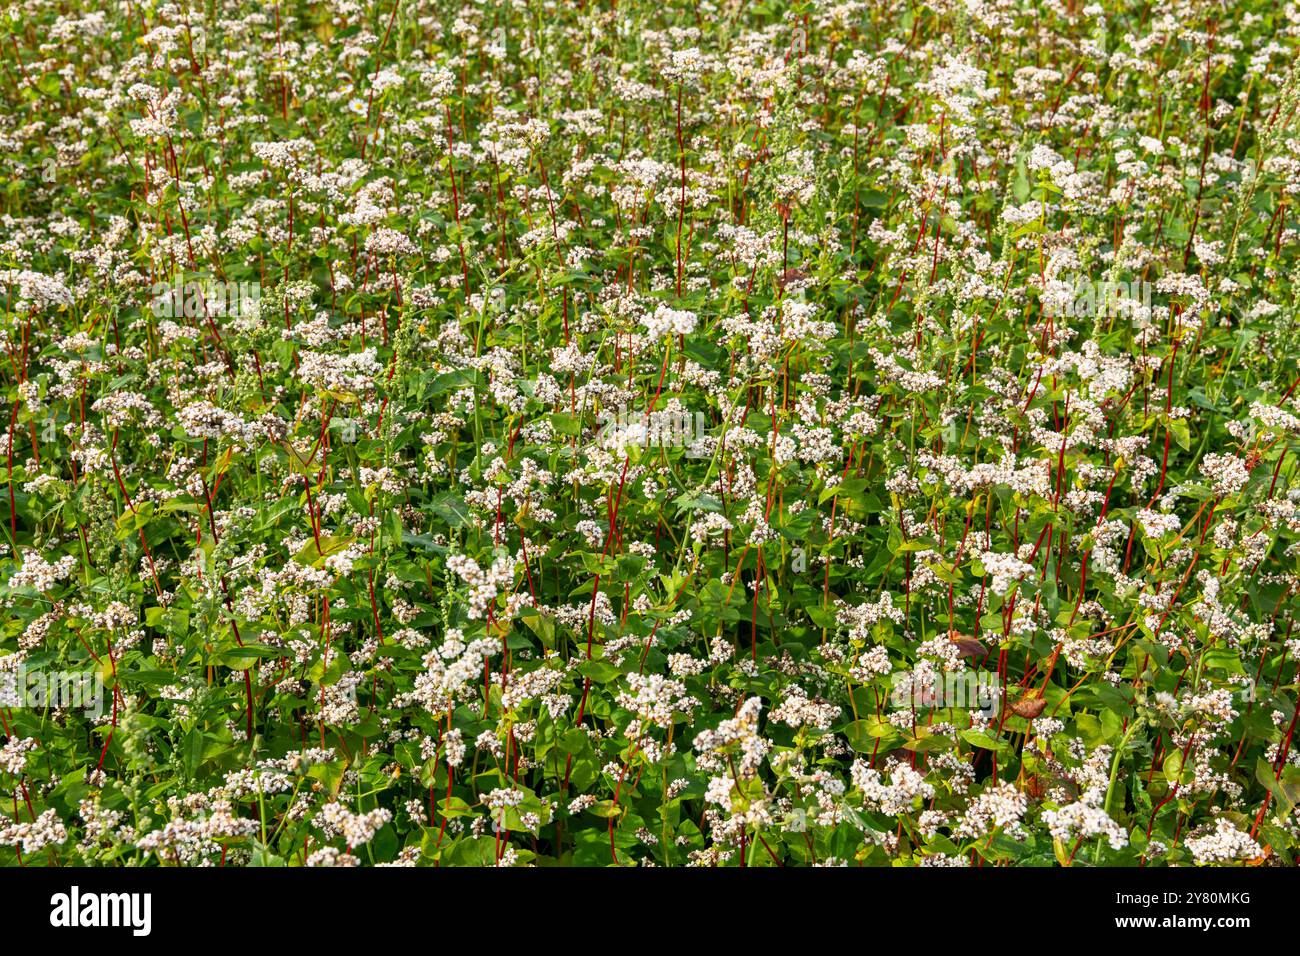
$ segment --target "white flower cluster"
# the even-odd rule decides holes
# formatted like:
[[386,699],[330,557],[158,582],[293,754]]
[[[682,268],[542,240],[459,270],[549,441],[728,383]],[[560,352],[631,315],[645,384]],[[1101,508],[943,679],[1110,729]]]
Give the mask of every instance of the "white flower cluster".
[[1033,566],[1011,554],[1001,554],[985,550],[979,554],[979,559],[986,573],[992,575],[991,590],[999,594],[1005,594],[1015,582],[1033,573]]
[[856,605],[840,604],[836,610],[837,623],[842,627],[847,628],[850,640],[865,641],[869,639],[872,627],[883,619],[900,625],[903,621],[903,609],[894,605],[892,593],[884,590],[875,602],[866,602]]
[[755,774],[769,751],[772,744],[758,733],[758,722],[762,707],[762,698],[750,696],[741,706],[735,717],[722,721],[715,729],[702,731],[695,737],[694,746],[699,755],[697,764],[704,770],[717,769],[726,764],[724,754],[733,749],[739,749],[740,757],[737,767],[741,776],[751,776]]
[[376,349],[368,348],[358,352],[338,355],[304,350],[299,353],[298,376],[304,383],[335,392],[361,394],[369,392],[382,368],[376,359]]
[[1140,509],[1137,514],[1137,520],[1146,536],[1153,539],[1158,539],[1179,529],[1181,522],[1176,514],[1167,514],[1145,509]]
[[16,822],[0,826],[0,845],[17,846],[26,854],[35,854],[47,847],[60,845],[68,839],[67,829],[55,811],[51,809],[43,812],[36,820],[27,822]]
[[1242,489],[1249,479],[1249,473],[1243,461],[1238,456],[1229,454],[1208,453],[1202,459],[1199,465],[1199,472],[1210,480],[1216,494],[1225,496],[1234,494]]
[[0,287],[17,291],[17,301],[10,302],[10,307],[17,311],[26,311],[30,308],[47,309],[71,306],[74,302],[73,292],[63,283],[62,279],[27,270],[0,269]]
[[793,728],[812,727],[821,730],[829,729],[839,717],[841,709],[838,705],[819,699],[810,699],[803,688],[794,684],[788,691],[783,701],[771,713],[771,719]]
[[1250,859],[1262,855],[1263,851],[1257,842],[1246,833],[1238,829],[1227,819],[1221,818],[1216,821],[1214,831],[1201,836],[1188,838],[1186,845],[1191,852],[1195,861],[1199,863],[1223,863],[1241,859]]
[[688,714],[699,704],[688,692],[683,682],[654,674],[629,673],[626,678],[630,690],[618,692],[617,703],[634,714],[640,722],[647,722],[664,729],[671,725],[674,714]]
[[368,843],[382,827],[392,819],[392,811],[381,807],[362,814],[354,813],[336,801],[323,805],[315,821],[328,836],[342,835],[349,849]]
[[495,788],[488,794],[479,793],[479,799],[488,808],[498,810],[520,805],[526,796],[522,791],[516,788]]
[[37,742],[35,738],[25,738],[11,737],[0,750],[0,772],[18,775],[23,772],[27,759],[27,754],[33,751],[36,747]]
[[935,787],[926,781],[924,775],[907,765],[900,763],[891,771],[888,785],[882,782],[880,773],[859,759],[854,762],[851,768],[851,776],[854,786],[862,792],[864,803],[870,808],[891,816],[897,816],[911,811],[916,800],[929,800],[935,796]]
[[71,555],[64,555],[53,563],[47,563],[39,553],[29,550],[24,553],[22,567],[10,577],[8,584],[11,588],[28,587],[41,591],[49,591],[59,582],[67,578],[77,566],[77,558]]
[[468,615],[472,620],[482,619],[490,605],[500,593],[511,585],[514,579],[514,560],[508,555],[498,555],[486,571],[474,559],[462,554],[448,556],[447,568],[457,575],[469,586]]
[[646,334],[649,339],[656,340],[667,334],[687,335],[695,331],[698,320],[696,313],[686,310],[672,309],[660,303],[652,314],[643,317],[641,322],[646,328]]
[[1127,845],[1129,839],[1123,828],[1106,813],[1102,806],[1105,796],[1104,788],[1092,788],[1084,792],[1078,801],[1055,810],[1044,810],[1041,817],[1054,837],[1064,842],[1076,837],[1087,838],[1098,836],[1105,837],[1113,849],[1120,849]]
[[969,806],[956,828],[955,833],[959,838],[976,838],[992,831],[1001,831],[1018,838],[1022,836],[1024,832],[1020,822],[1028,808],[1028,799],[1009,782],[1000,781],[987,787]]

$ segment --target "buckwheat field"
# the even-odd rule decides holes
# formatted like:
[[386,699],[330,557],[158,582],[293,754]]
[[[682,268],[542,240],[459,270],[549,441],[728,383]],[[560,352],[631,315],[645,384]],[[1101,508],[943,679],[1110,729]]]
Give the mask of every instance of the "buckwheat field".
[[15,866],[633,866],[1264,867],[1294,864],[1300,845],[1300,743],[1295,740],[1300,642],[1300,337],[1296,329],[1300,176],[1300,3],[1009,0],[169,2],[29,0],[0,10],[0,864]]

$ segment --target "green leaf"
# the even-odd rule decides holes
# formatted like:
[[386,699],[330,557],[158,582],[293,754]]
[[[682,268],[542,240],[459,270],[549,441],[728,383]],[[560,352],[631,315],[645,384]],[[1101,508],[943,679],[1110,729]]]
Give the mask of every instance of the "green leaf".
[[552,413],[550,417],[551,424],[558,434],[574,437],[578,437],[582,434],[583,423],[580,417],[564,413]]
[[469,507],[461,497],[452,492],[448,491],[435,496],[429,503],[430,510],[453,529],[470,524],[470,514]]
[[619,667],[607,662],[598,660],[583,661],[578,667],[579,673],[597,683],[606,683],[621,675],[622,672]]

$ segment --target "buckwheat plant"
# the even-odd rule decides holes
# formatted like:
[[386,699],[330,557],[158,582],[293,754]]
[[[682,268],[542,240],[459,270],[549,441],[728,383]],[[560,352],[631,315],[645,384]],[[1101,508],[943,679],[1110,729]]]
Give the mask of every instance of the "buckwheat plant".
[[[1300,642],[1300,337],[1296,329],[1300,176],[1300,3],[783,0],[168,2],[26,0],[0,10],[0,679],[0,863],[8,865],[1270,866],[1297,862],[1300,749],[1295,743]],[[84,672],[104,682],[104,705],[93,712],[31,693],[29,676]]]

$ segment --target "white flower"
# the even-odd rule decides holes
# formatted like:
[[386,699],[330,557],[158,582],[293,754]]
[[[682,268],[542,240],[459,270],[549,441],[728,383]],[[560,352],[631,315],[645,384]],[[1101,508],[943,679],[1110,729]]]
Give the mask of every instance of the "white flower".
[[1102,806],[1105,796],[1104,788],[1092,788],[1084,792],[1080,799],[1057,810],[1044,810],[1041,817],[1054,837],[1064,842],[1076,837],[1104,836],[1113,849],[1120,849],[1127,845],[1129,839],[1123,828],[1106,814]]
[[1202,459],[1199,465],[1199,472],[1211,481],[1214,491],[1221,496],[1231,495],[1241,490],[1249,479],[1249,474],[1243,461],[1235,455],[1227,454],[1208,453]]
[[648,338],[657,339],[666,334],[678,334],[685,335],[694,332],[698,321],[695,312],[671,309],[661,303],[652,315],[643,317],[641,322],[646,328]]
[[1220,818],[1216,822],[1214,831],[1204,836],[1188,839],[1185,843],[1197,863],[1221,863],[1257,857],[1263,852],[1258,843],[1247,834],[1233,826],[1227,819]]

